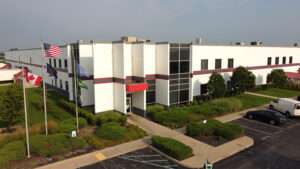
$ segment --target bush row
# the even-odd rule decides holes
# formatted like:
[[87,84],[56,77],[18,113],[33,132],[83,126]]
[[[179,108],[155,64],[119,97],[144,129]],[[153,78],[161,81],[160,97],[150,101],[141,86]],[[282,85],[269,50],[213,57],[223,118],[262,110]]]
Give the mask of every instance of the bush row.
[[244,134],[244,129],[239,125],[235,123],[221,123],[220,121],[213,119],[209,119],[206,124],[193,122],[187,125],[186,132],[187,135],[190,136],[194,137],[201,136],[210,136],[214,135],[227,139],[234,139],[238,137],[239,136]]
[[96,132],[97,136],[98,136],[105,139],[112,140],[117,140],[124,136],[124,135],[127,131],[126,128],[122,127],[119,123],[114,122],[110,122],[102,125],[100,129]]
[[31,136],[30,139],[30,151],[35,154],[40,155],[50,155],[57,154],[68,151],[84,147],[86,143],[84,139],[76,137],[71,137],[71,134],[57,133],[58,134],[48,135],[41,135]]
[[[77,127],[76,118],[70,118],[72,119],[68,119],[63,121],[58,124],[58,131],[61,133],[71,133],[72,131],[76,131]],[[79,117],[78,120],[79,129],[80,128],[82,128],[87,125],[87,120],[83,118]]]
[[0,149],[0,168],[2,168],[7,167],[10,163],[10,162],[14,161],[18,161],[24,159],[26,156],[26,147],[24,141],[16,141],[9,143],[5,145],[4,145],[2,149]]
[[[100,126],[105,123],[108,122],[112,122],[112,121],[120,123],[121,125],[125,125],[126,121],[127,121],[127,117],[119,113],[114,111],[110,111],[104,112],[99,115],[95,115],[95,114],[89,111],[78,107],[78,115],[81,117],[85,118],[88,122],[88,123],[92,125],[96,125],[96,124]],[[58,104],[74,114],[76,113],[76,108],[75,104],[70,102],[63,99],[60,99]]]
[[[18,129],[17,131],[12,133],[0,134],[0,148],[6,144],[11,142],[24,139],[26,135],[25,128],[21,128],[23,129]],[[41,123],[34,125],[30,127],[29,128],[29,135],[34,135],[45,134],[45,123]],[[54,121],[48,121],[48,133],[51,134],[55,133],[58,131],[58,127],[56,122]]]
[[[88,144],[92,146],[92,147],[97,150],[105,148],[103,147],[111,146],[125,142],[142,138],[147,135],[146,134],[145,131],[144,131],[137,126],[131,124],[127,126],[127,130],[125,134],[120,134],[123,136],[116,140],[111,140],[111,135],[109,135],[109,137],[104,136],[106,138],[102,138],[103,136],[101,133],[100,135],[101,137],[93,135],[90,135],[84,138],[87,140]],[[120,126],[119,123],[118,126]],[[101,129],[103,127],[102,125]],[[104,139],[107,138],[109,139]],[[109,132],[108,130],[107,132]],[[115,135],[114,133],[113,135]]]
[[178,160],[183,160],[187,158],[192,156],[193,151],[192,148],[178,141],[171,138],[162,137],[158,136],[152,136],[151,141],[152,139],[153,146],[166,154]]
[[165,109],[161,106],[157,105],[152,106],[148,106],[147,109],[148,114],[151,114],[151,119],[156,122],[169,127],[174,128],[181,127],[190,122],[194,121],[198,121],[227,113],[235,112],[240,110],[242,106],[242,105],[241,101],[235,98],[220,98],[222,99],[217,99],[210,102],[199,105],[195,104],[188,106],[184,106]]

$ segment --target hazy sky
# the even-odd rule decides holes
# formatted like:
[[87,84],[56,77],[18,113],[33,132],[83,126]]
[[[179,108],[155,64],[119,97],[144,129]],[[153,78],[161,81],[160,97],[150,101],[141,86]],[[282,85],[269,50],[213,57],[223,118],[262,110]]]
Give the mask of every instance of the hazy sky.
[[251,41],[261,41],[265,44],[278,45],[291,45],[295,42],[300,42],[300,0],[105,0],[4,0],[0,0],[0,50],[7,50],[11,48],[25,48],[40,47],[40,38],[42,38],[47,42],[61,45],[81,39],[89,41],[92,40],[118,40],[122,36],[136,36],[143,39],[149,39],[153,41],[182,41],[189,42],[194,41],[197,37],[201,37],[203,43],[209,43],[226,44],[233,42],[242,41],[248,43]]

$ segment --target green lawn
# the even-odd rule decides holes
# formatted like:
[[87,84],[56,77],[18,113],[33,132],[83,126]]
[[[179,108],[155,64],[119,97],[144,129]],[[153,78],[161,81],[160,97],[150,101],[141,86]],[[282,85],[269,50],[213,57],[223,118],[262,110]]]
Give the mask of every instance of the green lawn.
[[269,102],[274,99],[263,97],[257,96],[246,94],[241,94],[243,95],[233,96],[233,98],[237,98],[238,99],[242,102],[242,106],[241,111],[244,110],[259,106],[269,103]]
[[[26,90],[27,100],[28,118],[28,122],[30,126],[41,122],[44,122],[44,112],[42,108],[43,106],[43,97],[41,88],[29,88],[27,89]],[[57,122],[59,122],[63,120],[68,119],[73,117],[73,115],[69,113],[64,109],[59,106],[58,105],[58,99],[66,97],[52,90],[48,90],[47,101],[47,114],[48,120],[53,120]],[[21,110],[21,115],[18,119],[16,123],[17,124],[25,125],[24,124],[24,109]],[[1,86],[0,90],[7,90],[8,86]]]
[[255,93],[257,93],[267,95],[279,97],[291,97],[295,96],[300,95],[300,92],[299,91],[289,90],[284,89],[272,88],[268,88],[270,89],[262,90]]

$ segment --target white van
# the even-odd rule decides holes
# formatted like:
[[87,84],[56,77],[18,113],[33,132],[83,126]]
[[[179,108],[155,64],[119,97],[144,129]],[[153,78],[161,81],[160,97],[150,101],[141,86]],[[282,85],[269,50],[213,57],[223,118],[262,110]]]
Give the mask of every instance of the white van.
[[292,100],[294,99],[284,98],[279,98],[270,102],[269,108],[272,109],[274,109],[283,113],[288,117],[293,116],[300,116],[300,101]]

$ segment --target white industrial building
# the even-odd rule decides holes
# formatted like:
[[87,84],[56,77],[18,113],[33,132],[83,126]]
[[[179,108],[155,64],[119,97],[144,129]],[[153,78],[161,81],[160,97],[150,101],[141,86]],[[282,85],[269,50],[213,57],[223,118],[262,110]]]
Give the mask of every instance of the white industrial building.
[[[95,113],[111,110],[115,110],[123,113],[132,112],[139,114],[144,114],[147,105],[156,103],[168,106],[172,106],[192,101],[193,97],[201,95],[201,87],[204,88],[209,79],[210,73],[216,72],[221,73],[227,82],[231,74],[237,66],[243,66],[254,73],[257,85],[266,83],[266,76],[273,69],[280,68],[287,72],[296,72],[300,64],[300,48],[296,46],[285,47],[281,46],[266,46],[256,43],[247,46],[242,43],[235,45],[212,45],[197,43],[152,42],[143,40],[143,41],[138,40],[134,37],[124,37],[119,41],[97,41],[85,42],[81,41],[61,46],[62,53],[59,59],[50,58],[46,58],[46,62],[55,67],[58,73],[58,80],[47,75],[46,82],[48,86],[54,88],[68,96],[70,101],[74,101],[73,78],[73,56],[90,75],[90,77],[80,77],[83,82],[88,86],[88,90],[84,89],[79,90],[79,94],[82,98],[82,106],[95,105]],[[41,48],[5,52],[5,62],[10,63],[12,68],[19,67],[21,59],[25,66],[33,73],[42,76],[41,63]]]

